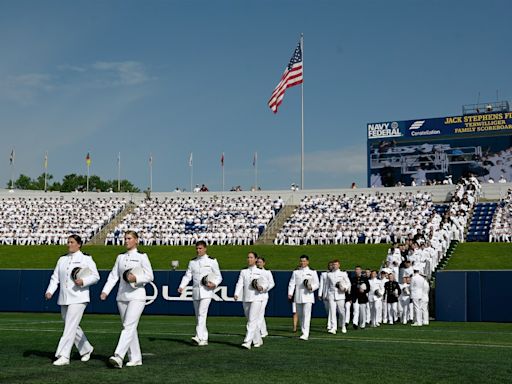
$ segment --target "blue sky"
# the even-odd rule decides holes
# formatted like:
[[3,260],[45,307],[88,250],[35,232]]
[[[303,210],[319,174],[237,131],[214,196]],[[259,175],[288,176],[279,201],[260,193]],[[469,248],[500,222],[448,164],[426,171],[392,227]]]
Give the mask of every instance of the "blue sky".
[[289,88],[277,116],[272,113],[266,104],[296,46],[301,31],[304,35],[305,161],[305,188],[335,188],[366,184],[366,126],[368,122],[460,115],[462,104],[476,103],[479,91],[481,101],[495,100],[498,89],[500,99],[511,100],[510,1],[299,1],[155,1],[4,1],[0,2],[0,160],[0,182],[3,188],[10,177],[9,157],[12,146],[16,149],[15,172],[35,177],[42,173],[44,151],[49,151],[49,170],[58,180],[68,173],[86,173],[85,156],[89,151],[92,159],[91,173],[109,179],[117,178],[117,154],[121,151],[122,175],[144,189],[149,184],[148,155],[153,154],[153,190],[167,191],[179,186],[189,189],[189,153],[194,152],[194,183],[205,183],[213,190],[221,190],[220,156],[225,153],[225,186],[240,185],[246,190],[254,183],[253,152],[258,151],[259,182],[263,189],[283,189],[300,180],[300,87]]

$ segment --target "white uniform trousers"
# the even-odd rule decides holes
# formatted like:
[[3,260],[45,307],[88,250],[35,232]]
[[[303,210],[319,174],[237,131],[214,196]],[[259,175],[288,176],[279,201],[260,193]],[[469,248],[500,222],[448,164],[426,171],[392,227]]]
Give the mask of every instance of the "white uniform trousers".
[[428,311],[429,302],[425,300],[422,300],[421,306],[422,318],[422,324],[424,325],[428,325],[429,323],[429,309]]
[[296,303],[297,311],[299,319],[301,326],[302,336],[306,337],[307,338],[309,337],[310,325],[311,317],[312,303]]
[[118,356],[123,360],[127,352],[129,361],[137,362],[142,360],[142,356],[139,343],[137,329],[140,317],[145,307],[145,301],[131,300],[133,301],[119,301],[117,302],[123,326],[123,328],[114,354]]
[[268,301],[268,297],[262,301],[262,305],[260,311],[260,322],[259,326],[261,335],[264,337],[268,335],[268,332],[266,324],[265,315],[266,308]]
[[84,333],[79,325],[81,321],[84,311],[88,303],[78,303],[80,304],[61,305],[61,315],[64,322],[64,329],[62,337],[60,339],[55,356],[58,358],[62,356],[69,359],[73,345],[74,344],[78,350],[80,355],[83,355],[90,352],[93,348],[91,344],[88,341]]
[[366,322],[366,303],[364,304],[359,304],[358,302],[354,302],[353,305],[353,325],[357,325],[361,328],[365,328]]
[[352,302],[350,301],[346,301],[345,304],[345,323],[348,324],[350,323],[351,315],[351,308]]
[[382,320],[382,300],[375,300],[377,301],[370,302],[370,313],[371,325],[374,327],[380,325],[380,324]]
[[406,325],[410,317],[410,312],[409,314],[410,306],[410,297],[405,298],[407,299],[400,299],[399,304],[400,302],[401,314],[401,322]]
[[366,314],[365,319],[366,317],[366,323],[367,325],[370,324],[371,319],[370,310],[370,306],[369,301],[366,305]]
[[387,323],[388,317],[387,304],[387,300],[382,300],[382,321],[383,323]]
[[243,302],[243,307],[245,315],[247,319],[246,332],[244,343],[262,344],[262,340],[260,327],[261,319],[261,309],[264,301],[254,301],[252,302]]
[[388,323],[392,325],[397,318],[398,314],[398,303],[396,302],[392,302],[394,303],[387,303],[388,319]]
[[423,324],[423,317],[422,304],[423,300],[421,299],[413,299],[414,320],[414,323],[417,324]]
[[327,330],[336,329],[336,324],[331,321],[332,320],[330,303],[330,299],[327,299],[327,298],[323,300],[323,302],[327,316]]
[[194,300],[193,302],[196,319],[196,337],[201,341],[208,341],[208,331],[206,326],[206,322],[208,313],[208,309],[212,298],[204,298],[206,299]]
[[[328,329],[337,330],[338,324],[341,328],[345,326],[345,299],[338,300],[334,300],[332,296],[328,298],[329,309],[328,313],[329,319],[328,323],[332,327]],[[339,319],[336,318],[339,313]]]

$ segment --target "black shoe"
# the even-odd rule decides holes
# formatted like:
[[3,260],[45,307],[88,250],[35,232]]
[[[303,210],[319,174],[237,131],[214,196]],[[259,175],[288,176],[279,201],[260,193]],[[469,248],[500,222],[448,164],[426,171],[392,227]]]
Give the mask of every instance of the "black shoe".
[[355,324],[353,324],[353,329],[356,330],[358,329],[358,326]]

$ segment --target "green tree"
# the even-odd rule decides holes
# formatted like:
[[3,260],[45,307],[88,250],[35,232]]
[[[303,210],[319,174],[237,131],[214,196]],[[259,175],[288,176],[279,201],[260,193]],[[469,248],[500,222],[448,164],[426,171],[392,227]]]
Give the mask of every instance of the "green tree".
[[[17,180],[14,181],[14,188],[19,189],[28,190],[26,189],[31,189],[32,181],[30,177],[26,175],[22,174],[21,173]],[[11,186],[11,182],[10,180],[7,184],[8,188],[12,187]]]

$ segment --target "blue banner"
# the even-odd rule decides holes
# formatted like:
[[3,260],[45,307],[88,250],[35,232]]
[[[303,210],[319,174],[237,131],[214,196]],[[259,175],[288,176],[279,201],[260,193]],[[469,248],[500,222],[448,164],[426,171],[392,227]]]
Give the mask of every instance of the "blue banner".
[[[0,300],[0,311],[25,312],[60,312],[60,308],[57,304],[58,290],[50,301],[45,301],[44,296],[52,271],[48,270],[0,270],[0,291],[12,293]],[[154,282],[146,285],[146,314],[171,315],[194,315],[192,300],[192,288],[190,284],[181,295],[176,291],[185,271],[154,271]],[[214,297],[209,309],[209,315],[218,316],[244,316],[241,302],[235,302],[233,298],[235,286],[240,272],[232,271],[223,271],[223,283],[216,288]],[[266,314],[270,316],[279,316],[284,317],[291,316],[291,305],[287,297],[287,287],[292,272],[273,272],[276,286],[270,291]],[[100,271],[101,280],[90,288],[91,301],[87,307],[86,312],[91,313],[118,314],[116,301],[117,287],[113,290],[105,302],[99,299],[102,287],[106,281],[109,271]],[[322,317],[326,316],[324,304],[318,301],[313,307],[313,316]]]

